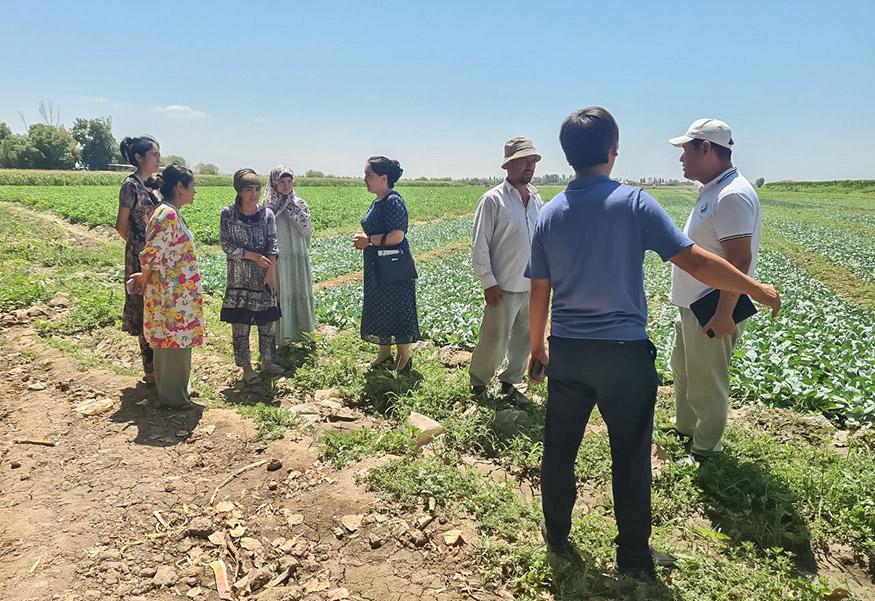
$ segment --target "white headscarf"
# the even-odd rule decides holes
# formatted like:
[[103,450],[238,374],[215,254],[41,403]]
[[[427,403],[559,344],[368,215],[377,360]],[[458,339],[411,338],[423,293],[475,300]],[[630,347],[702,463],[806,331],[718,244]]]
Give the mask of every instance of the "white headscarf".
[[311,214],[306,201],[296,195],[293,188],[292,193],[286,195],[280,194],[277,190],[277,185],[281,177],[286,176],[294,177],[293,171],[287,165],[279,165],[272,170],[269,177],[268,185],[265,189],[262,200],[263,204],[272,210],[278,220],[283,215],[290,219],[293,225],[306,240],[310,240],[312,233]]

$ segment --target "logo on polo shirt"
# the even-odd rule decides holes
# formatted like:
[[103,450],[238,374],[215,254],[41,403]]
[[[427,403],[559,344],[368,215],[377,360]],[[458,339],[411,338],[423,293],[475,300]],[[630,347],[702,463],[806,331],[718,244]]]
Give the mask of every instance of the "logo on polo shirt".
[[703,215],[708,211],[710,204],[711,203],[705,203],[700,207],[699,211],[701,215]]

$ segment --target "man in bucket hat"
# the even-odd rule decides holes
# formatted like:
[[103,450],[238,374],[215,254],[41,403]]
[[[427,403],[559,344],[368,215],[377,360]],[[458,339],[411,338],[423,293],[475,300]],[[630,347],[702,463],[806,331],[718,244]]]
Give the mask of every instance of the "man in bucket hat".
[[[690,455],[679,460],[680,465],[692,464],[721,450],[723,434],[727,423],[729,384],[728,371],[735,344],[743,332],[745,322],[735,323],[732,315],[740,295],[722,291],[714,315],[703,327],[690,308],[691,304],[710,293],[712,289],[677,267],[672,267],[671,301],[680,311],[675,325],[676,336],[671,359],[676,405],[675,434],[690,441]],[[733,142],[731,129],[722,120],[703,118],[693,122],[684,135],[668,140],[672,145],[684,149],[680,159],[685,177],[702,183],[697,200],[683,232],[699,246],[725,259],[740,271],[753,277],[761,238],[761,207],[754,187],[734,167],[731,160]]]
[[507,171],[506,179],[483,195],[477,205],[473,233],[472,267],[483,285],[486,304],[482,321],[479,341],[473,355],[469,370],[472,393],[476,396],[484,394],[500,364],[506,356],[507,368],[499,374],[502,395],[513,395],[514,400],[523,400],[514,385],[523,381],[529,350],[529,282],[523,275],[529,256],[531,241],[539,213],[543,203],[536,189],[530,185],[537,163],[541,158],[530,139],[523,137],[514,137],[505,144],[503,161],[501,167]]

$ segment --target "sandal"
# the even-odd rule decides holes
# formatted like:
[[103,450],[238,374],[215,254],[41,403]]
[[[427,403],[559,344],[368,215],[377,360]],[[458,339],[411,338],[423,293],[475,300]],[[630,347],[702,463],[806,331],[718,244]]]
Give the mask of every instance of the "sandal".
[[413,362],[412,357],[408,357],[407,362],[399,369],[396,367],[397,374],[401,374],[406,375],[410,373],[413,366]]
[[284,369],[279,365],[271,362],[266,364],[263,363],[261,366],[261,372],[266,373],[272,375],[279,375],[284,373]]
[[383,359],[378,359],[374,361],[370,364],[370,369],[391,369],[394,365],[394,358],[390,355]]
[[243,379],[246,384],[253,384],[260,383],[261,379],[258,373],[254,371],[251,367],[243,369]]

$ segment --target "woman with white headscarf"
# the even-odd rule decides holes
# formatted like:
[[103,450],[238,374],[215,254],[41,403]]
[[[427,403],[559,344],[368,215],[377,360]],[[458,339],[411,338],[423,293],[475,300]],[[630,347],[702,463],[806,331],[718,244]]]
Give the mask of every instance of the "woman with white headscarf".
[[276,335],[278,346],[286,346],[303,339],[303,333],[315,329],[315,310],[309,249],[312,233],[311,215],[307,202],[294,193],[294,175],[291,169],[285,165],[279,165],[271,171],[267,187],[262,200],[265,206],[271,209],[276,217],[277,239],[279,256],[277,265],[279,304],[282,315]]

